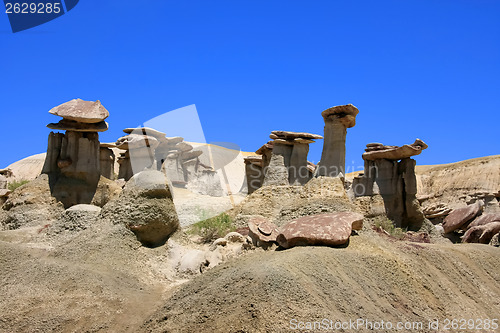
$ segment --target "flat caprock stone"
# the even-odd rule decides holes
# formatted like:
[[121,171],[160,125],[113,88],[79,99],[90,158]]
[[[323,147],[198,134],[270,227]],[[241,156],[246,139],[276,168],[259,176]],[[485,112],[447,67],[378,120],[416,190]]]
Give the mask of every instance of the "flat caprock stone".
[[79,99],[74,99],[51,109],[48,113],[62,117],[65,119],[71,120],[83,123],[98,123],[103,121],[109,116],[109,112],[104,108],[99,100],[95,101],[86,101]]

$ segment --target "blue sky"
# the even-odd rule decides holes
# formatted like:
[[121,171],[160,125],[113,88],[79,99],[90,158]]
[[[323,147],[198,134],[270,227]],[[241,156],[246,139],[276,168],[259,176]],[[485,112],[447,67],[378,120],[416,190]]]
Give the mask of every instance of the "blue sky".
[[[6,13],[0,13],[0,107],[2,120],[0,168],[29,155],[45,151],[49,130],[44,125],[60,120],[48,113],[50,108],[74,98],[93,100],[99,99],[110,112],[110,129],[101,135],[101,141],[114,141],[122,135],[121,129],[143,123],[168,111],[195,104],[208,142],[234,142],[246,151],[254,151],[267,141],[271,130],[286,130],[323,134],[321,111],[331,106],[352,103],[360,109],[356,127],[348,130],[346,165],[362,166],[361,155],[366,144],[372,142],[399,145],[413,142],[417,136],[429,144],[429,148],[416,158],[418,164],[440,164],[499,153],[498,140],[500,113],[500,0],[302,1],[216,1],[181,1],[159,0],[135,1],[81,0],[74,9],[56,20],[23,32],[11,33]],[[321,154],[322,140],[311,145],[309,160],[317,162]]]

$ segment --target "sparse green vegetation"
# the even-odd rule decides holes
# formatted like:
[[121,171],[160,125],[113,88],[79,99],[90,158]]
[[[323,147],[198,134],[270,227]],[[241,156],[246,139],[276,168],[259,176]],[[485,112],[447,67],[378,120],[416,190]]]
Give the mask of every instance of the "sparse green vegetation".
[[374,227],[378,229],[379,228],[385,231],[391,236],[397,239],[401,239],[405,237],[404,236],[407,230],[397,227],[395,227],[393,222],[387,218],[385,217],[377,217],[374,222]]
[[13,191],[19,187],[23,185],[28,183],[30,181],[26,180],[21,180],[19,181],[14,181],[8,184],[8,189],[11,191]]
[[211,218],[205,219],[196,223],[191,227],[190,232],[197,235],[201,236],[203,242],[208,243],[218,238],[223,237],[228,233],[235,230],[231,217],[225,213],[221,214]]

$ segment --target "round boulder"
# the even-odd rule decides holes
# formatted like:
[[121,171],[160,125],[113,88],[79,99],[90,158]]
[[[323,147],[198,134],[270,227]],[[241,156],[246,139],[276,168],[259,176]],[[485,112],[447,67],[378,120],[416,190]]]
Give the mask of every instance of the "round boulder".
[[164,244],[172,233],[179,228],[179,222],[166,176],[162,173],[158,171],[144,171],[133,176],[127,183],[118,198],[107,203],[103,208],[101,215],[116,224],[121,223],[128,227],[135,234],[137,238],[144,246],[153,247],[160,246]]

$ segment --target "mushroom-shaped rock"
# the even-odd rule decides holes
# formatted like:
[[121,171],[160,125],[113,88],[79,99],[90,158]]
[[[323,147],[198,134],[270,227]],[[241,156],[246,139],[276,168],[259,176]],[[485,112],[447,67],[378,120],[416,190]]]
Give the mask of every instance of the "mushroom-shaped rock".
[[158,146],[159,142],[155,137],[144,135],[133,134],[129,134],[120,138],[116,142],[116,146],[117,148],[126,150],[143,148],[150,147],[154,149]]
[[109,116],[109,112],[104,108],[99,100],[94,102],[92,101],[86,101],[79,99],[74,99],[70,101],[53,108],[48,112],[50,113],[65,118],[63,119],[71,120],[83,123],[97,123],[101,122]]
[[272,131],[271,133],[272,139],[281,138],[286,139],[286,140],[299,138],[310,139],[322,139],[324,138],[320,135],[315,134],[300,132],[280,131]]
[[257,240],[263,243],[275,242],[278,235],[278,230],[277,226],[270,222],[264,217],[254,217],[249,220],[248,224],[249,228],[249,235],[252,239]]
[[285,225],[281,230],[277,238],[279,245],[284,248],[290,248],[296,246],[307,246],[318,245],[335,246],[342,245],[347,243],[353,229],[358,230],[362,228],[363,215],[357,213],[347,212],[339,212],[337,213],[332,213],[301,217]]
[[273,148],[274,143],[271,139],[271,141],[269,141],[258,149],[255,153],[259,155],[263,155],[267,153],[267,152],[271,152]]
[[467,243],[476,243],[487,244],[492,240],[493,236],[500,232],[500,222],[493,222],[483,225],[475,226],[467,230],[462,239],[462,242]]
[[159,140],[162,139],[166,138],[166,134],[152,128],[146,127],[140,127],[136,128],[127,128],[122,131],[127,134],[132,134],[145,135],[154,137]]
[[473,219],[477,216],[482,209],[484,204],[482,201],[478,201],[473,204],[466,207],[461,208],[453,210],[443,221],[443,228],[445,233],[449,233],[455,230],[460,228]]
[[344,105],[332,107],[327,109],[322,112],[322,115],[325,121],[330,120],[337,120],[341,122],[346,128],[354,127],[356,123],[355,119],[359,111],[353,104],[347,104],[349,105]]
[[50,123],[46,126],[50,129],[65,131],[88,132],[103,132],[108,130],[108,123],[104,121],[99,122],[95,123],[85,123],[79,122],[72,120],[63,119],[56,123]]
[[[309,149],[309,144],[315,142],[313,139],[323,138],[319,135],[301,132],[279,131],[273,131],[269,137],[274,139],[273,144],[271,157],[268,164],[263,163],[263,166],[267,168],[263,183],[265,185],[304,185],[311,177],[308,167],[307,157]],[[262,155],[267,157],[263,152],[267,149],[266,144],[257,151],[258,155],[262,149]]]
[[341,177],[345,176],[345,160],[346,150],[345,146],[347,129],[355,126],[356,115],[360,112],[357,108],[351,104],[329,108],[321,113],[325,121],[324,134],[324,144],[321,159],[316,170],[316,176]]
[[500,213],[489,213],[487,214],[483,214],[471,222],[468,226],[468,228],[471,228],[477,226],[485,225],[494,222],[500,222]]
[[428,145],[420,139],[416,139],[414,143],[409,145],[405,145],[400,147],[396,146],[371,146],[367,145],[366,151],[362,156],[364,160],[372,161],[380,159],[395,160],[399,160],[420,154],[424,149],[428,148]]

